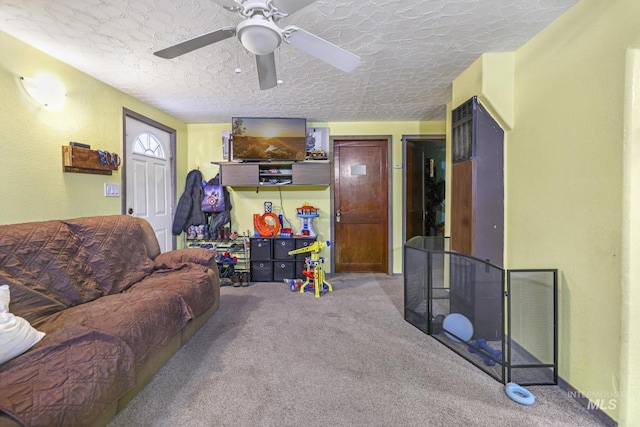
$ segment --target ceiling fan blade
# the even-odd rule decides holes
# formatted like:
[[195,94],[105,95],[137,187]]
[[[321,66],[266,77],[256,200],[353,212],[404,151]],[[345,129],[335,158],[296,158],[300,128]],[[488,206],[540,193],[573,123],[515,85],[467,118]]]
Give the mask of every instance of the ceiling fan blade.
[[291,25],[284,28],[285,40],[294,47],[331,65],[345,72],[352,72],[361,62],[361,58],[323,39],[295,26]]
[[295,12],[313,3],[318,0],[273,0],[272,5],[276,7],[280,12],[290,15]]
[[213,0],[213,1],[221,6],[226,8],[229,9],[234,9],[239,7],[239,4],[237,3],[233,0]]
[[256,55],[256,59],[260,88],[262,90],[270,89],[277,85],[277,80],[275,60],[275,56],[273,52],[267,55]]
[[199,36],[190,39],[169,47],[161,50],[154,53],[154,55],[167,59],[172,59],[176,57],[190,52],[203,47],[226,39],[235,36],[236,32],[235,27],[224,27],[212,32]]

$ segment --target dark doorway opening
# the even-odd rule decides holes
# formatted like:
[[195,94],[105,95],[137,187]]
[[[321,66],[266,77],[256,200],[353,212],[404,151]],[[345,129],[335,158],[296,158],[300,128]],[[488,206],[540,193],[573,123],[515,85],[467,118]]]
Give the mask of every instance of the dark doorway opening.
[[404,178],[405,212],[405,241],[415,236],[444,236],[445,210],[446,166],[446,141],[444,137],[417,137],[403,137],[404,145],[405,171]]

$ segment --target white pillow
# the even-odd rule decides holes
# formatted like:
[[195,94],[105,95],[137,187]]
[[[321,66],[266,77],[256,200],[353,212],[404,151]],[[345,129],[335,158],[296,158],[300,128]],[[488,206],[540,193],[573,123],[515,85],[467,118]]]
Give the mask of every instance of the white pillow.
[[0,286],[0,365],[18,356],[31,348],[45,336],[45,333],[38,331],[34,328],[24,319],[9,313],[10,293],[8,284]]
[[9,286],[7,285],[4,285],[0,286],[0,313],[6,313],[8,312],[8,308],[10,301],[10,293]]

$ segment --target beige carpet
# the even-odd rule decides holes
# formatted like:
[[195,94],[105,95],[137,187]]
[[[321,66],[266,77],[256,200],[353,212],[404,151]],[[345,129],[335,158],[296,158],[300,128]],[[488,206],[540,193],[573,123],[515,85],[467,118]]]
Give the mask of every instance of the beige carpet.
[[520,406],[505,395],[503,386],[403,319],[403,282],[401,277],[371,274],[337,274],[329,278],[335,290],[317,299],[310,293],[291,292],[285,283],[256,283],[246,288],[222,287],[221,308],[186,346],[178,352],[153,380],[111,423],[110,427],[155,426],[519,426],[597,426],[598,422],[563,391],[555,386],[528,387],[537,396],[534,406]]

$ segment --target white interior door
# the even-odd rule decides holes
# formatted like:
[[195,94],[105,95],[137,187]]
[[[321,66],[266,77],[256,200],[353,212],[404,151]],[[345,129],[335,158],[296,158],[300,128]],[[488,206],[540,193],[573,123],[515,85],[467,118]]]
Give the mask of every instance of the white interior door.
[[125,207],[128,214],[146,219],[154,229],[162,252],[173,249],[172,222],[171,134],[165,131],[138,120],[127,115],[125,119],[126,149],[126,196]]

